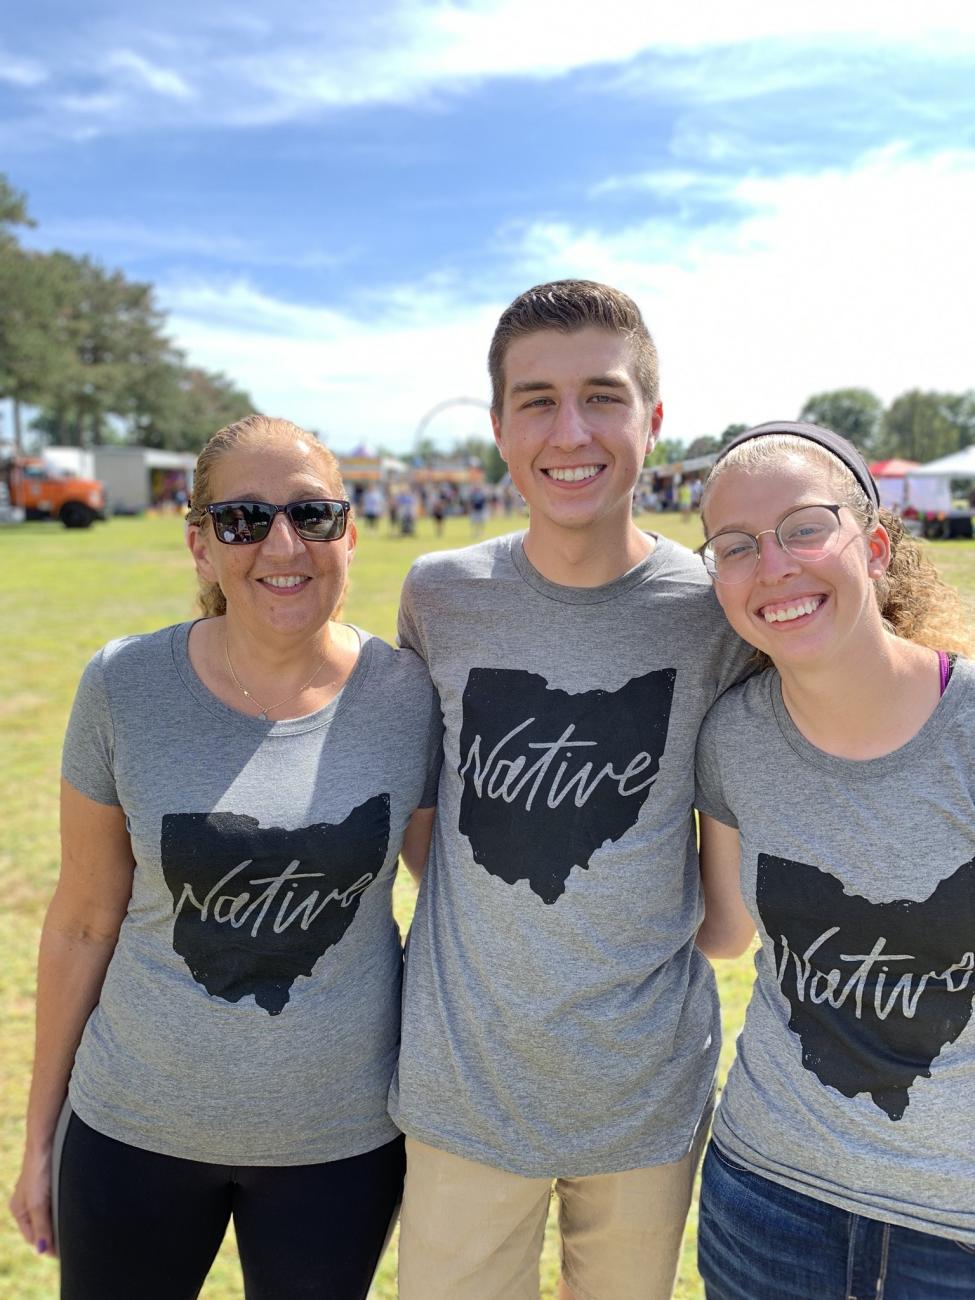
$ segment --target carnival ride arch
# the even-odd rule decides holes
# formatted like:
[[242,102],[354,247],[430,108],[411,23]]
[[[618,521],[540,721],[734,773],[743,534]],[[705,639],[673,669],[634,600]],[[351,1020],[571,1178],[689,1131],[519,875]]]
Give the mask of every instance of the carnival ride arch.
[[441,401],[427,411],[420,420],[416,428],[414,436],[414,443],[418,443],[425,433],[431,422],[446,410],[459,406],[472,406],[489,412],[491,407],[489,402],[485,400],[466,396],[458,396]]

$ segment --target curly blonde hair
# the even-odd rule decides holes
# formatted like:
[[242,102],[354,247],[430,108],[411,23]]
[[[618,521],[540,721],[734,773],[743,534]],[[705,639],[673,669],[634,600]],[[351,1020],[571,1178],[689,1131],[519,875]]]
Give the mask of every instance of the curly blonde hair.
[[[258,414],[251,414],[221,429],[210,438],[198,456],[194,476],[192,500],[186,516],[186,524],[203,528],[209,518],[205,508],[215,500],[212,482],[215,469],[223,457],[240,448],[259,448],[301,443],[308,445],[310,456],[316,460],[331,493],[340,498],[346,497],[338,461],[332,452],[313,435],[290,421]],[[226,599],[218,583],[206,581],[201,577],[199,581],[198,602],[205,618],[226,614]]]
[[[890,536],[891,560],[885,574],[874,583],[874,592],[884,624],[892,634],[927,647],[971,656],[975,651],[975,632],[957,591],[940,577],[923,544],[908,534],[901,519],[885,508],[877,509],[846,465],[825,448],[808,439],[785,433],[772,433],[740,444],[715,464],[706,483],[701,502],[702,521],[706,521],[707,502],[715,483],[731,468],[750,469],[776,464],[786,457],[809,460],[825,470],[837,492],[837,504],[845,505],[854,513],[866,533],[879,522]],[[753,658],[758,669],[768,667],[772,661],[758,650]]]

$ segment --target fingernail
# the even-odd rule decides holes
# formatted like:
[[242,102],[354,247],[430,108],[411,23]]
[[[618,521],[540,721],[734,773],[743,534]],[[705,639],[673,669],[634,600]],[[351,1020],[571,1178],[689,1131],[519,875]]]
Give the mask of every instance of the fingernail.
[[47,1252],[48,1246],[47,1240],[42,1238],[37,1241],[37,1245],[36,1249],[39,1254],[43,1254]]

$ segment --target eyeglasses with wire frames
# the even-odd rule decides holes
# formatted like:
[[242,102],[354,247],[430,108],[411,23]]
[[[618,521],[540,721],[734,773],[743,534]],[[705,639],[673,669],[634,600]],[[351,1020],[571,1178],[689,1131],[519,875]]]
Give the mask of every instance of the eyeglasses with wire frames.
[[814,563],[824,559],[834,550],[841,531],[840,504],[815,504],[798,508],[787,513],[773,529],[766,529],[754,535],[741,530],[724,530],[708,538],[698,550],[707,571],[715,581],[725,584],[734,584],[748,580],[758,567],[760,552],[760,537],[771,534],[786,554],[803,563]]
[[275,518],[280,513],[284,513],[299,537],[306,541],[329,542],[341,539],[345,535],[351,503],[347,500],[318,499],[295,501],[282,505],[250,500],[234,500],[211,503],[204,507],[204,512],[211,517],[215,536],[221,542],[228,545],[248,545],[263,542],[269,534]]

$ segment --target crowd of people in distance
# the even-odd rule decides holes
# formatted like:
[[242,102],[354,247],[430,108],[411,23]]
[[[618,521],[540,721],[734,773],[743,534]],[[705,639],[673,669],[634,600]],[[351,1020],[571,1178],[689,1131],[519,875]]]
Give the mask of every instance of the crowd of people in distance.
[[473,536],[480,537],[488,518],[500,516],[510,517],[524,510],[524,501],[511,483],[497,485],[477,483],[462,486],[449,480],[437,485],[422,484],[414,486],[407,480],[399,480],[383,485],[353,485],[351,497],[357,515],[371,531],[377,530],[385,518],[391,534],[412,535],[420,519],[432,520],[437,537],[443,534],[445,520],[450,517],[467,517]]

